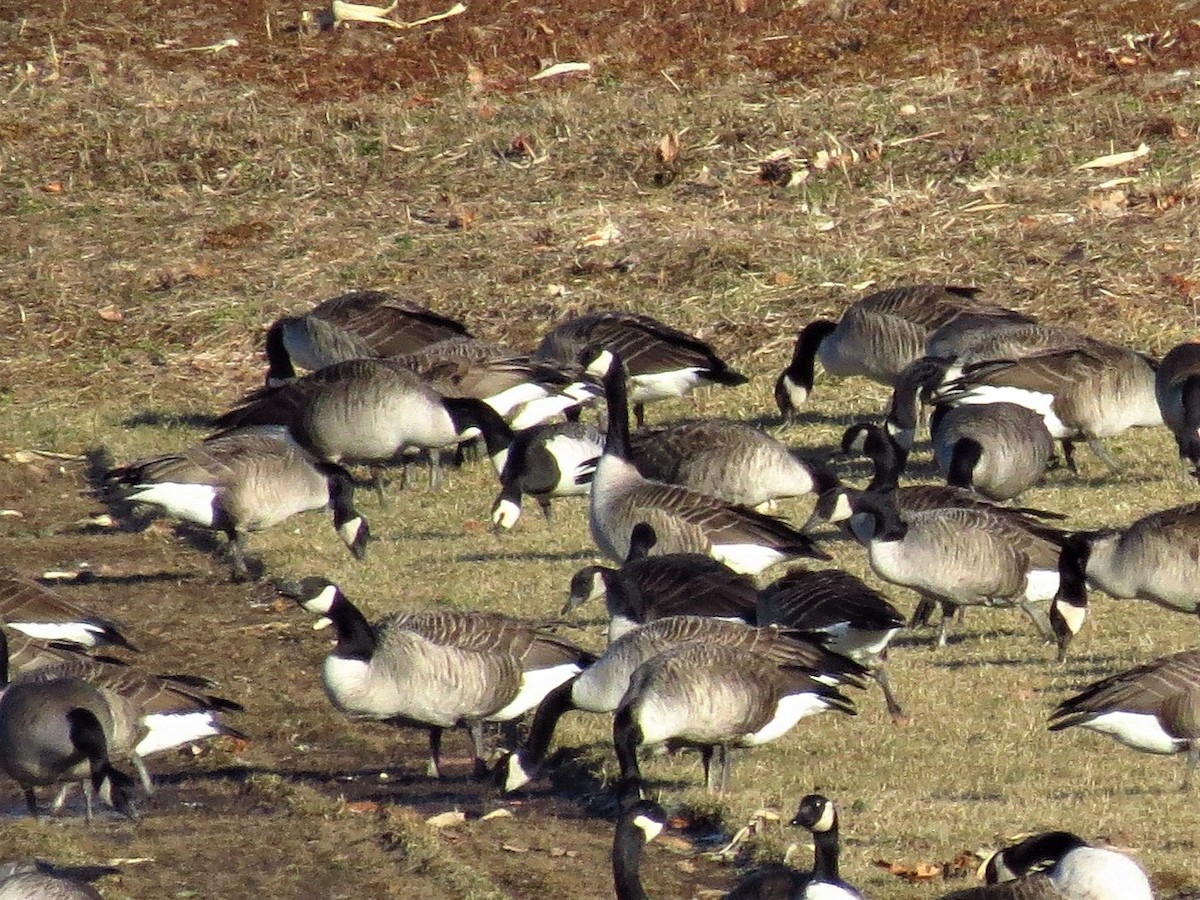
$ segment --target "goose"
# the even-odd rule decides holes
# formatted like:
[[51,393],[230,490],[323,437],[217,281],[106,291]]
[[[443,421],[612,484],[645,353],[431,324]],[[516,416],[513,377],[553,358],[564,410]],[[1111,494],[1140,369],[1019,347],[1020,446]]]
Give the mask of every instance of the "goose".
[[894,722],[903,722],[904,714],[891,688],[885,665],[889,643],[904,625],[903,616],[884,596],[850,573],[837,569],[815,571],[797,567],[762,589],[757,597],[757,620],[760,625],[776,625],[798,631],[825,636],[824,648],[847,657],[869,669],[883,691],[889,714]]
[[364,290],[352,292],[324,301],[304,315],[281,317],[268,328],[265,351],[268,362],[267,387],[277,386],[295,378],[295,366],[313,371],[351,359],[397,355],[415,351],[429,344],[457,336],[469,337],[465,325],[384,291]]
[[1181,460],[1191,466],[1193,477],[1200,479],[1200,342],[1188,341],[1174,347],[1162,358],[1155,376],[1155,392],[1162,419],[1175,438]]
[[807,401],[814,385],[815,361],[819,359],[827,374],[837,376],[859,375],[890,386],[905,367],[924,354],[927,340],[936,329],[956,327],[973,329],[1003,322],[1030,321],[1028,316],[976,298],[979,288],[928,284],[901,286],[872,293],[846,308],[839,322],[823,319],[813,320],[799,332],[790,362],[775,382],[775,398],[783,417],[792,417]]
[[133,651],[137,649],[123,634],[119,625],[70,602],[10,569],[0,568],[0,620],[4,625],[29,637],[49,642],[63,641],[91,649],[106,646],[120,647]]
[[383,464],[391,461],[405,450],[439,450],[482,435],[497,472],[501,471],[512,432],[501,416],[481,399],[443,397],[409,369],[385,359],[357,359],[332,365],[276,388],[252,393],[240,406],[218,418],[214,425],[222,431],[250,426],[282,426],[306,449],[325,462]]
[[1194,711],[1200,707],[1200,649],[1193,649],[1166,656],[1097,681],[1060,703],[1050,715],[1050,731],[1057,731],[1078,726],[1110,735],[1120,743],[1140,751],[1166,755],[1184,752],[1187,761],[1182,788],[1187,791],[1194,770],[1200,760],[1200,721]]
[[646,403],[674,397],[682,397],[701,384],[741,385],[749,381],[745,376],[729,368],[707,343],[648,316],[618,311],[602,311],[582,315],[562,322],[545,335],[533,355],[535,359],[554,361],[565,366],[572,366],[587,347],[601,347],[620,357],[624,362],[630,382],[631,401],[638,426],[644,425],[644,407]]
[[118,727],[113,710],[102,690],[83,679],[45,669],[9,682],[8,645],[0,632],[0,745],[0,769],[21,785],[30,816],[39,816],[35,787],[84,780],[87,820],[91,821],[93,796],[97,793],[105,803],[132,819],[139,817],[132,799],[133,780],[112,765],[109,752],[116,740]]
[[649,900],[639,875],[643,848],[663,831],[667,822],[667,815],[662,806],[652,800],[642,799],[629,804],[622,810],[615,827],[611,859],[616,900]]
[[1023,406],[1005,402],[973,404],[951,408],[939,407],[931,421],[934,458],[940,472],[951,486],[973,489],[992,500],[1003,501],[1015,498],[1039,482],[1046,472],[1054,453],[1053,439],[1040,416]]
[[[613,719],[613,740],[620,768],[620,789],[623,796],[639,790],[643,781],[637,755],[641,747],[662,744],[697,747],[701,752],[707,790],[723,790],[728,782],[731,749],[757,746],[782,736],[801,719],[829,708],[855,715],[854,703],[833,686],[816,679],[807,669],[720,644],[692,641],[648,659],[635,670]],[[713,772],[712,761],[719,751],[720,775]]]
[[1076,900],[1152,900],[1153,896],[1147,876],[1131,858],[1114,850],[1092,846],[1071,832],[1053,831],[1034,835],[993,855],[985,866],[987,885],[945,894],[940,900]]
[[599,397],[598,386],[573,379],[572,374],[561,367],[517,353],[505,347],[465,337],[454,337],[406,354],[389,356],[388,361],[412,371],[444,397],[481,399],[518,429],[529,427]]
[[[1053,599],[1058,589],[1060,545],[1045,534],[1029,530],[1000,515],[985,510],[954,508],[900,514],[891,496],[846,490],[839,495],[849,508],[851,529],[867,549],[871,569],[883,580],[915,590],[924,599],[950,605],[1018,606],[1027,614],[1048,641],[1056,637],[1046,616],[1033,603]],[[948,629],[948,617],[943,617],[937,646],[945,646]]]
[[629,687],[634,672],[647,660],[689,643],[727,647],[744,658],[762,660],[812,675],[825,682],[863,687],[865,668],[849,659],[831,652],[800,635],[777,628],[759,628],[738,622],[699,616],[677,615],[658,619],[626,633],[609,644],[602,655],[575,679],[549,694],[538,708],[523,746],[502,758],[494,773],[495,782],[509,793],[532,781],[545,758],[559,720],[570,709],[609,714],[618,708]]
[[595,465],[603,451],[603,435],[594,427],[578,422],[536,425],[516,433],[499,475],[501,487],[492,508],[492,523],[495,530],[510,530],[520,518],[522,496],[529,495],[536,499],[546,519],[551,516],[551,500],[555,498],[588,495]]
[[109,874],[119,874],[119,869],[106,866],[82,866],[60,867],[40,859],[6,863],[0,866],[0,900],[103,900],[102,895],[88,883]]
[[243,581],[250,577],[244,554],[245,534],[275,525],[296,513],[332,507],[334,528],[356,559],[363,559],[370,534],[367,520],[354,508],[352,478],[342,466],[317,460],[285,436],[253,429],[212,438],[177,453],[145,459],[110,470],[105,478],[126,500],[157,506],[171,516],[207,528],[223,531],[229,540],[233,581]]
[[943,383],[933,394],[934,401],[962,404],[1004,401],[1023,405],[1040,415],[1052,437],[1062,442],[1068,469],[1075,472],[1074,443],[1081,439],[1114,471],[1121,467],[1099,440],[1138,426],[1153,427],[1164,423],[1155,393],[1156,361],[1123,346],[1106,343],[1066,329],[1039,324],[1007,329],[991,341],[983,341],[949,365]]
[[685,488],[644,478],[632,464],[624,367],[619,357],[606,350],[597,352],[587,371],[603,376],[610,417],[604,452],[596,466],[589,503],[589,523],[593,537],[603,553],[619,563],[628,557],[632,529],[644,520],[656,530],[659,552],[700,552],[709,554],[737,572],[755,574],[776,563],[800,556],[829,559],[808,537],[782,521]]
[[631,436],[632,460],[640,473],[650,479],[683,486],[728,502],[760,509],[772,508],[775,501],[819,492],[836,483],[836,477],[825,463],[801,457],[774,438],[748,423],[717,419],[706,419],[633,432]]
[[329,621],[337,632],[337,644],[324,663],[323,684],[333,705],[351,717],[389,721],[428,728],[430,753],[429,775],[440,778],[440,744],[443,730],[462,723],[472,737],[476,777],[486,775],[481,724],[511,721],[536,707],[548,693],[582,671],[594,657],[533,623],[494,613],[462,612],[446,609],[388,616],[372,625],[335,584],[313,575],[299,582],[278,585],[281,594],[296,600],[304,609]]
[[1075,533],[1064,542],[1060,563],[1060,591],[1051,610],[1051,621],[1058,639],[1060,660],[1064,658],[1068,644],[1081,628],[1088,608],[1087,585],[1099,589],[1117,599],[1144,599],[1164,608],[1192,615],[1200,615],[1200,503],[1193,503],[1149,514],[1122,529]]
[[814,840],[814,866],[810,877],[803,890],[796,895],[794,900],[863,900],[863,895],[839,877],[839,864],[840,849],[838,817],[836,809],[832,801],[820,794],[810,794],[802,798],[796,814],[791,821],[792,826],[803,826],[812,832]]
[[658,539],[654,531],[647,523],[638,523],[632,533],[629,557],[621,567],[590,566],[579,569],[571,579],[569,596],[561,614],[567,615],[588,601],[603,598],[609,615],[608,641],[613,641],[640,625],[673,615],[708,616],[754,624],[757,604],[757,590],[750,576],[736,573],[723,563],[701,554],[680,553],[655,556],[648,555]]

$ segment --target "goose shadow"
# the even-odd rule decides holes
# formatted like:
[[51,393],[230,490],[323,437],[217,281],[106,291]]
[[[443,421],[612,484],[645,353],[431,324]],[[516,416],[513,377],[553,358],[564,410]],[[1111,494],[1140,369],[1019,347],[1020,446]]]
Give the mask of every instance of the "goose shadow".
[[456,562],[528,562],[532,561],[549,562],[587,562],[595,558],[594,552],[586,549],[571,551],[498,551],[465,553],[454,558]]
[[141,426],[164,427],[184,427],[210,430],[214,427],[214,423],[219,414],[192,413],[161,410],[144,410],[127,417],[121,422],[122,426],[129,428]]

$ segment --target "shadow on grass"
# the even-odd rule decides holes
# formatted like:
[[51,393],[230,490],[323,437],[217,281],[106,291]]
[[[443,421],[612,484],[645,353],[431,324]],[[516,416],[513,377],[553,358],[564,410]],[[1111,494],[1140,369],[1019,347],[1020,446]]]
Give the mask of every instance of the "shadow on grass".
[[456,562],[495,562],[499,561],[522,562],[532,561],[553,562],[586,562],[592,560],[596,555],[594,551],[586,549],[572,551],[546,552],[519,551],[503,552],[487,552],[467,553],[455,557]]
[[164,427],[186,427],[200,429],[212,429],[217,415],[213,414],[188,413],[159,410],[145,410],[128,417],[122,421],[122,425],[129,428],[141,426]]

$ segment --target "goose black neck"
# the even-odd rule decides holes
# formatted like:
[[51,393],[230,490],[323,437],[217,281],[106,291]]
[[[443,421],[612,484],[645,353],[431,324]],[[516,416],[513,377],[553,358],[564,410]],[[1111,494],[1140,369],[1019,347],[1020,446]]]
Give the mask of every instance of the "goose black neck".
[[374,631],[362,612],[339,592],[326,615],[333,623],[339,640],[332,654],[342,658],[365,660],[370,660],[376,648],[376,639]]
[[322,462],[316,466],[327,479],[329,495],[329,505],[333,511],[335,527],[339,527],[358,515],[353,503],[354,490],[353,479],[348,470],[342,466],[334,463]]
[[863,453],[873,462],[874,474],[866,489],[868,492],[883,493],[894,490],[897,486],[902,467],[899,450],[890,436],[877,426],[868,426],[867,436],[863,446]]
[[901,540],[907,533],[907,526],[900,515],[894,499],[894,492],[846,492],[855,515],[860,513],[872,516],[875,522],[874,531],[874,540],[886,541]]
[[836,812],[832,824],[827,830],[813,832],[814,846],[814,866],[813,870],[814,880],[826,882],[839,882],[839,833]]
[[538,706],[522,749],[527,762],[536,766],[541,764],[545,758],[558,723],[562,716],[575,707],[573,699],[573,689],[576,679],[572,679],[551,691]]
[[1071,851],[1080,847],[1087,846],[1086,842],[1073,833],[1062,831],[1052,831],[1031,837],[1004,851],[1004,862],[1008,869],[1018,878],[1030,871],[1033,867],[1046,863],[1055,864]]
[[284,334],[285,319],[273,323],[267,334],[265,348],[265,353],[268,363],[268,370],[266,376],[266,381],[268,385],[295,378],[295,370],[285,343]]
[[1187,378],[1181,386],[1181,402],[1183,409],[1183,422],[1188,429],[1194,430],[1200,426],[1200,376],[1194,375]]
[[640,877],[640,866],[643,849],[646,843],[645,837],[633,822],[632,817],[627,815],[622,817],[615,831],[612,855],[612,866],[616,900],[649,900]]
[[0,689],[9,683],[9,648],[6,635],[0,629]]
[[825,338],[835,330],[837,323],[830,320],[818,319],[809,323],[799,332],[790,363],[785,371],[792,381],[808,390],[812,389],[815,378],[815,361],[821,345]]
[[947,473],[947,482],[951,487],[970,488],[974,485],[974,471],[982,457],[984,447],[974,438],[963,437],[956,441],[952,449],[950,462]]
[[1059,557],[1059,582],[1056,599],[1084,608],[1087,604],[1086,569],[1091,550],[1091,543],[1094,538],[1094,534],[1083,532],[1069,536],[1064,542]]
[[608,425],[604,450],[604,454],[628,461],[632,460],[632,450],[630,441],[628,396],[625,366],[619,357],[613,354],[613,359],[603,379],[608,415]]
[[915,430],[917,422],[918,404],[918,391],[921,386],[922,371],[915,362],[904,371],[896,381],[886,419],[897,428],[908,430]]
[[514,438],[514,433],[506,421],[486,402],[473,398],[446,398],[443,402],[457,434],[471,427],[478,428],[484,440],[489,456],[493,456],[509,448]]
[[625,562],[630,562],[647,557],[650,551],[657,543],[657,536],[653,526],[645,522],[639,522],[633,528],[630,538],[630,548]]
[[634,720],[629,705],[623,705],[615,714],[613,724],[613,741],[619,765],[622,783],[641,783],[641,774],[636,752],[642,740],[641,729]]

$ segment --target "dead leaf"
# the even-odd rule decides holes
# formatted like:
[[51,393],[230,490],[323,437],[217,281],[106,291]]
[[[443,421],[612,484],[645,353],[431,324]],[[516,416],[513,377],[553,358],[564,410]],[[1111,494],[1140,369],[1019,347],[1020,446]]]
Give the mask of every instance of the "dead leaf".
[[911,883],[917,883],[943,877],[944,868],[943,864],[936,864],[925,862],[919,862],[911,866],[901,863],[895,863],[885,860],[875,860],[874,865],[887,871],[894,876],[901,878]]
[[601,247],[618,241],[621,237],[621,233],[618,227],[612,222],[607,222],[595,232],[579,240],[579,247]]
[[1100,168],[1114,168],[1140,159],[1149,155],[1150,149],[1146,143],[1142,143],[1134,150],[1111,154],[1095,158],[1076,167],[1077,170],[1082,170]]
[[112,322],[119,322],[123,320],[123,313],[114,305],[110,305],[100,309],[98,312],[99,317],[105,321]]
[[447,223],[447,228],[451,230],[465,230],[469,228],[473,225],[477,215],[473,209],[463,208],[452,210]]
[[372,813],[378,811],[380,805],[373,801],[365,800],[348,802],[345,805],[345,809],[350,812],[357,813]]
[[435,828],[454,827],[466,823],[466,814],[461,811],[453,810],[434,815],[426,819],[425,823]]
[[502,808],[498,808],[482,816],[479,821],[488,821],[503,818],[509,818],[513,817],[513,813],[510,810]]
[[795,282],[795,278],[792,274],[785,272],[776,272],[772,277],[772,282],[775,286],[782,287],[787,287],[793,285]]
[[673,163],[679,155],[680,149],[680,137],[678,132],[670,132],[661,138],[655,150],[656,158],[660,164],[669,165]]
[[1122,190],[1113,190],[1088,197],[1084,204],[1089,208],[1105,216],[1114,218],[1125,214],[1128,204],[1127,195]]
[[64,187],[61,181],[53,181],[42,185],[41,189],[46,193],[59,194],[64,193]]
[[545,68],[529,79],[534,81],[546,79],[557,76],[578,73],[585,73],[590,72],[591,67],[590,63],[584,62],[565,62],[551,65]]
[[522,846],[509,844],[501,844],[501,849],[508,852],[519,853],[528,853],[531,848]]
[[483,69],[473,63],[467,62],[467,80],[473,90],[479,90],[482,86],[484,79]]

